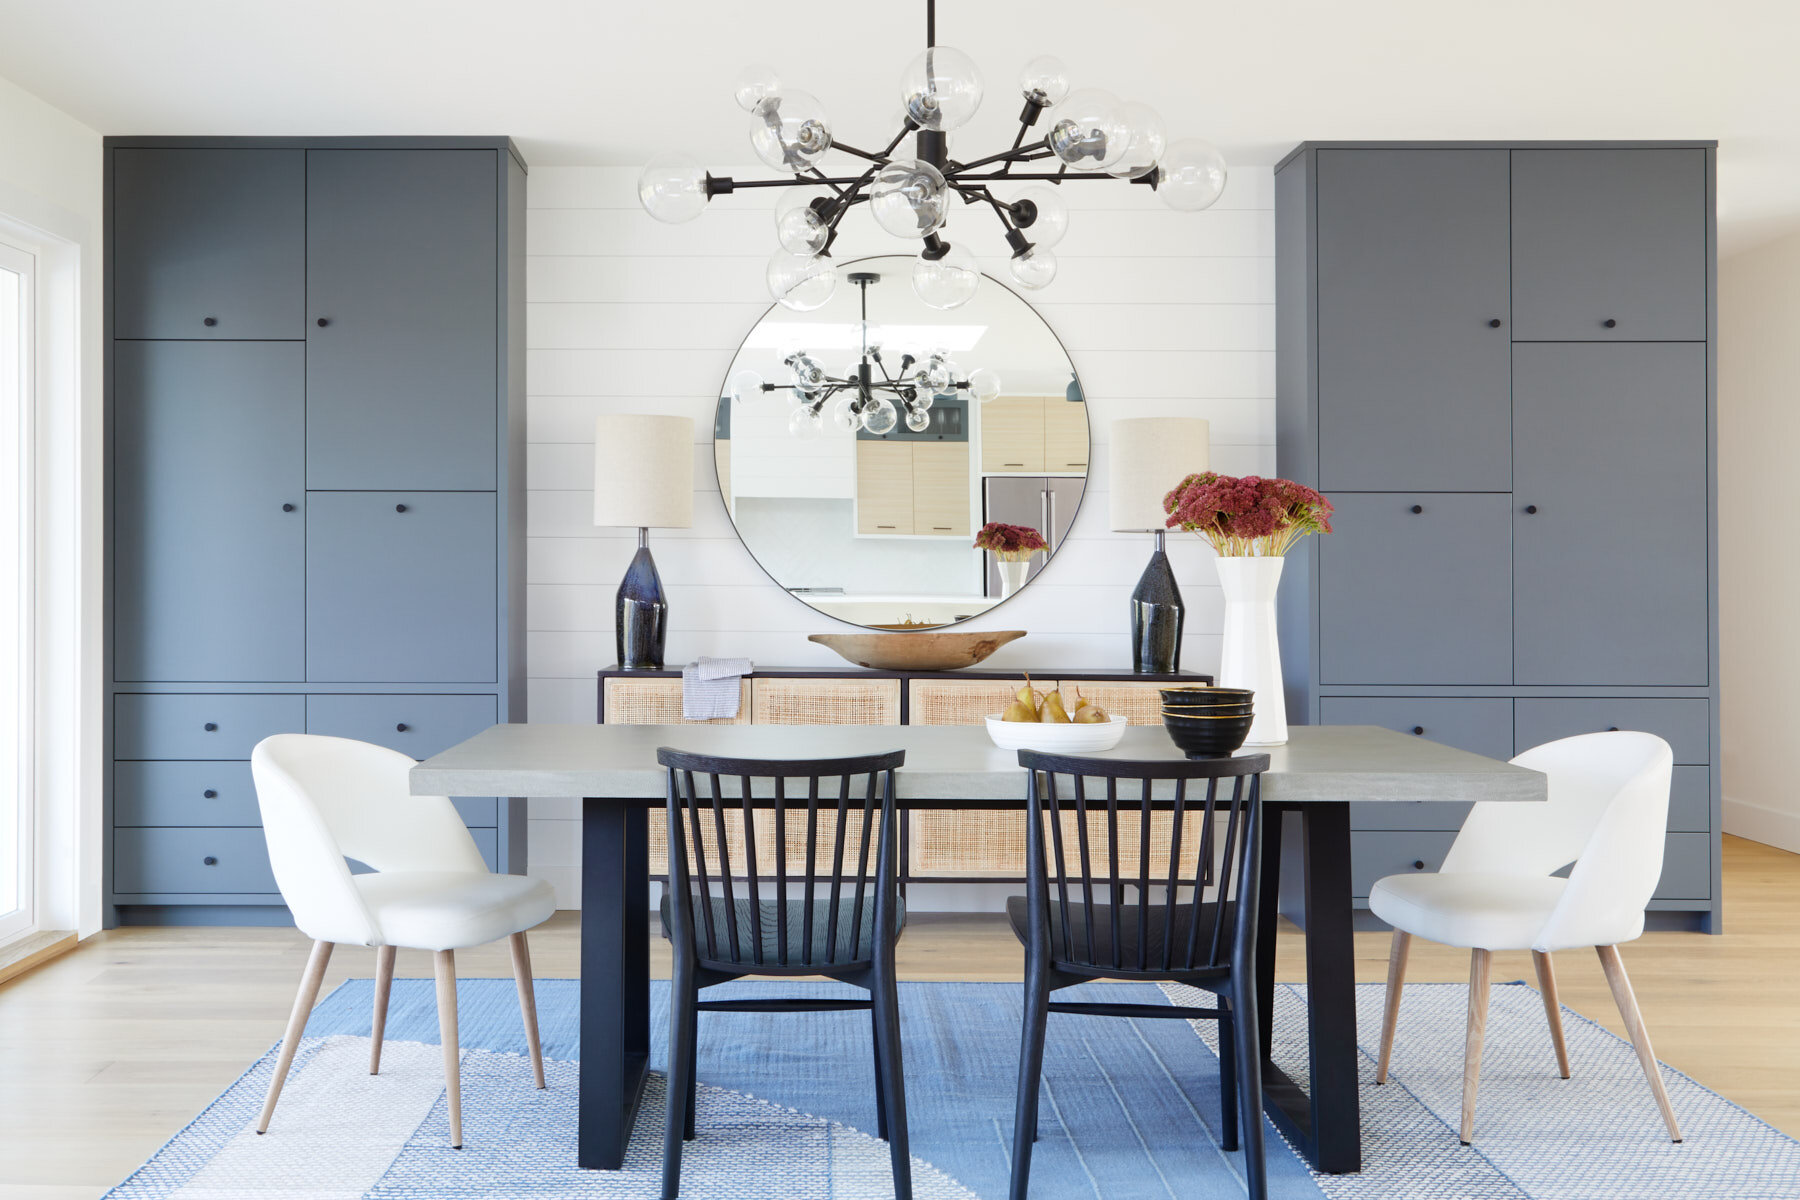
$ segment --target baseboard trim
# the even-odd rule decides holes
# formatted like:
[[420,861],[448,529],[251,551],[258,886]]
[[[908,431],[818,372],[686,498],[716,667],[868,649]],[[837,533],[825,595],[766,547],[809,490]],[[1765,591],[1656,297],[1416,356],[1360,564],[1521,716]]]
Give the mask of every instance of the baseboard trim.
[[1782,811],[1727,796],[1722,802],[1723,831],[1728,834],[1775,847],[1789,852],[1800,853],[1800,813]]
[[0,985],[5,983],[75,948],[79,940],[74,931],[45,931],[24,936],[0,949]]

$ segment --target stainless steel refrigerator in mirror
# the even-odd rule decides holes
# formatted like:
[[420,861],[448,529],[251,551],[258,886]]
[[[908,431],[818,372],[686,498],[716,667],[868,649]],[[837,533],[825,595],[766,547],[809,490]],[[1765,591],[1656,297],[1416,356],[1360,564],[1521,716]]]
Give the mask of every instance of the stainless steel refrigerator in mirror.
[[[1010,476],[990,476],[984,479],[983,523],[999,522],[1030,527],[1042,532],[1049,546],[1050,553],[1032,556],[1027,581],[1041,571],[1066,537],[1081,499],[1086,480],[1079,477]],[[998,597],[1001,593],[999,574],[992,555],[987,555],[985,595]]]

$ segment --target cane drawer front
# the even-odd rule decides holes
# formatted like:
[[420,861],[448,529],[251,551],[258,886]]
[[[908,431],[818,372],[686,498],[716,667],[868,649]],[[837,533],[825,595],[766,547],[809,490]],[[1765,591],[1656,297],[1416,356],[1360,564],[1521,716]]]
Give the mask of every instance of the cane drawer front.
[[750,680],[740,680],[740,704],[737,716],[701,722],[686,721],[682,714],[682,683],[681,679],[659,678],[631,679],[611,677],[604,680],[604,724],[748,724],[751,720],[752,705]]
[[[1024,868],[1024,818],[1020,812],[920,811],[907,814],[909,872],[914,878],[1020,876]],[[987,716],[1003,713],[1024,680],[957,679],[908,680],[908,724],[942,726],[983,725]],[[1053,681],[1043,681],[1039,687],[1054,686]]]
[[901,700],[901,681],[896,679],[798,679],[758,677],[752,681],[750,706],[754,723],[841,726],[879,726],[900,724]]
[[[986,679],[949,680],[943,679],[919,680],[908,680],[908,725],[948,726],[983,725],[987,716],[1001,714],[1012,701],[1015,692],[1024,686],[1024,680]],[[1055,686],[1052,681],[1033,684],[1040,689]]]
[[1059,685],[1066,706],[1072,713],[1077,695],[1105,708],[1110,715],[1125,717],[1129,725],[1162,726],[1160,689],[1171,686],[1165,683],[1145,683],[1123,682],[1093,683],[1077,680],[1062,680]]

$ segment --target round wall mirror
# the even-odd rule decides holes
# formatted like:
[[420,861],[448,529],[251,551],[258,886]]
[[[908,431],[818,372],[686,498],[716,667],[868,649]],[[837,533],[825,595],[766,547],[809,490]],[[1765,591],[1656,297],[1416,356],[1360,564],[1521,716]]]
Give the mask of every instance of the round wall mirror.
[[[853,624],[889,630],[943,626],[987,612],[1041,571],[1066,538],[1085,488],[1090,448],[1086,407],[1078,378],[1060,341],[1028,303],[989,276],[970,301],[954,310],[930,309],[912,291],[913,258],[894,256],[840,264],[832,299],[809,313],[773,306],[746,336],[724,381],[715,421],[715,458],[722,497],[742,541],[775,583],[820,612]],[[1021,562],[975,546],[977,534],[989,522],[1035,530],[1046,548]]]

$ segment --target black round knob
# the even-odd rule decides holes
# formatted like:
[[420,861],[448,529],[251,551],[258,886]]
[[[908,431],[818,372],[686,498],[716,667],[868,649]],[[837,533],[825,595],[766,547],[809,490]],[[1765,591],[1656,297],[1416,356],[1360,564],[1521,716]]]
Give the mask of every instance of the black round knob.
[[407,511],[407,506],[402,503],[400,504],[396,504],[395,509],[396,513],[403,513]]
[[217,794],[216,790],[208,788],[203,791],[203,798],[209,799],[216,798]]
[[216,318],[209,316],[203,319],[203,325],[207,327],[212,327],[216,326],[217,322]]
[[1415,725],[1411,731],[1414,735],[1422,736],[1425,731],[1423,726]]
[[1494,318],[1489,320],[1488,324],[1490,328],[1501,328],[1503,321],[1499,318]]
[[328,318],[321,317],[316,319],[316,325],[321,328],[326,327],[329,323]]
[[1414,870],[1422,870],[1425,868],[1425,864],[1423,860],[1414,860],[1412,865]]
[[282,506],[282,512],[291,512],[295,511],[295,506],[291,503],[284,503]]
[[396,731],[404,733],[410,728],[406,723],[397,723],[395,727]]
[[1602,323],[1605,328],[1614,328],[1618,325],[1616,319],[1608,318],[1603,321]]
[[1616,725],[1608,727],[1607,731],[1611,732],[1615,732],[1620,731],[1620,727]]
[[209,866],[217,865],[217,857],[208,855],[203,858],[203,864]]
[[1422,514],[1424,510],[1422,506],[1423,505],[1415,504],[1411,506],[1410,511],[1414,514]]
[[210,722],[206,722],[203,727],[205,731],[210,732],[216,731],[218,727],[217,727],[216,723]]
[[1537,506],[1533,504],[1525,506],[1524,511],[1528,514],[1534,515],[1539,511]]

